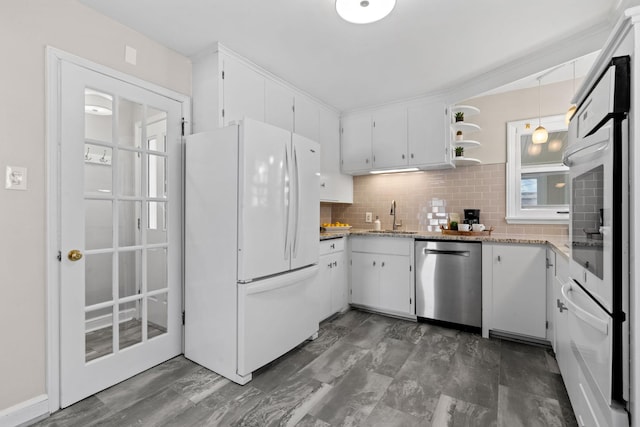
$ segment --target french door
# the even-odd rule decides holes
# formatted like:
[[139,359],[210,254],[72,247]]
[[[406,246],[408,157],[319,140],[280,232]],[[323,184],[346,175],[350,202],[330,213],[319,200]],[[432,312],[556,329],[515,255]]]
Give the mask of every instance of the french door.
[[181,353],[182,333],[181,211],[182,197],[181,103],[143,88],[61,60],[60,77],[59,225],[60,261],[60,403],[65,407]]

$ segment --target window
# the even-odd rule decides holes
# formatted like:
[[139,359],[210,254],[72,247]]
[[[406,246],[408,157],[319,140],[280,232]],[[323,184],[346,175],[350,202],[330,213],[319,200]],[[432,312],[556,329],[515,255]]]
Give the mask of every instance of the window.
[[507,222],[527,224],[568,223],[569,201],[568,168],[562,164],[562,156],[567,144],[568,131],[563,115],[542,117],[541,123],[550,134],[545,144],[533,144],[531,136],[538,123],[538,118],[507,123]]

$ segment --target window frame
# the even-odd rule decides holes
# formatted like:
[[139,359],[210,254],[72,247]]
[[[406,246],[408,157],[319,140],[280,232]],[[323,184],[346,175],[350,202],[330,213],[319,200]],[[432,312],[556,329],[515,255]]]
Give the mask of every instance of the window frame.
[[[540,166],[522,167],[521,162],[520,138],[524,135],[532,134],[538,122],[538,117],[529,119],[507,122],[507,163],[506,192],[507,214],[505,219],[508,224],[569,224],[569,204],[550,206],[543,208],[522,208],[520,199],[521,193],[521,179],[523,173],[556,172],[568,172],[569,168],[561,163]],[[565,121],[565,115],[555,115],[540,117],[540,122],[549,132],[560,131],[568,131],[568,127]],[[531,125],[529,129],[525,129],[527,125]]]

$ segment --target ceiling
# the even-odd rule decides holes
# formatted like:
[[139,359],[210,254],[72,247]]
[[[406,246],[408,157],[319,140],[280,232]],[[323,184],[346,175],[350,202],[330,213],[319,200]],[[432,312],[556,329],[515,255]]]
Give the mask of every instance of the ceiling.
[[[600,48],[618,13],[620,0],[397,0],[396,7],[387,18],[372,24],[360,25],[347,23],[337,16],[334,0],[79,0],[84,4],[187,56],[193,55],[217,41],[324,102],[343,111],[444,92],[482,75],[489,75],[519,62],[525,65],[512,72],[510,76],[520,78]],[[553,50],[555,63],[545,63],[545,50]]]

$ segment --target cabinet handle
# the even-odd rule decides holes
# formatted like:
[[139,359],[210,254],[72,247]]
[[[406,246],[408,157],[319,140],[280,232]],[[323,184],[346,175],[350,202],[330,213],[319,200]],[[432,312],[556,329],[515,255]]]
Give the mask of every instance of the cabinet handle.
[[384,267],[385,265],[385,264],[383,261],[381,264],[381,267]]
[[499,254],[497,257],[497,261],[500,262],[501,262],[501,257]]
[[334,267],[337,267],[337,261],[334,261],[333,264]]
[[411,158],[412,160],[414,158],[414,154],[412,152],[410,156]]
[[558,308],[560,313],[561,313],[565,310],[568,310],[567,306],[558,299],[557,300],[557,308]]
[[324,188],[326,187],[326,183],[323,182],[323,184],[322,182],[320,186]]
[[331,249],[335,249],[335,244],[331,244],[330,247]]
[[373,266],[376,266],[376,261],[373,261]]
[[329,263],[328,266],[330,268],[332,268],[333,264],[332,266],[332,263]]
[[402,154],[402,159],[405,159],[405,154]]
[[367,157],[365,161],[366,163],[367,165],[369,163],[369,159]]

